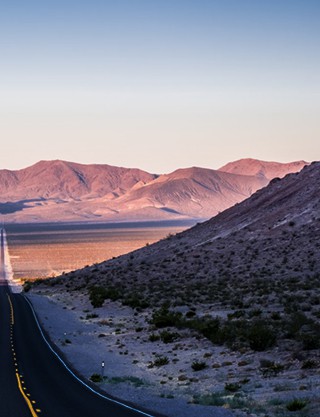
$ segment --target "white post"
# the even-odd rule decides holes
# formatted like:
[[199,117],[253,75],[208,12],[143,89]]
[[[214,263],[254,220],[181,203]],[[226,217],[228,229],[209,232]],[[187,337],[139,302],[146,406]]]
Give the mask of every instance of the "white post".
[[101,374],[102,380],[104,377],[104,373],[105,363],[106,362],[102,361],[101,366]]

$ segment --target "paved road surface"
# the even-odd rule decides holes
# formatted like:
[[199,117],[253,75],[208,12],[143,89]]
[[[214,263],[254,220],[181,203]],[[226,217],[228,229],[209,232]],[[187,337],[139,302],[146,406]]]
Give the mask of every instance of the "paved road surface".
[[138,411],[135,406],[129,405],[125,406],[101,397],[83,385],[69,372],[44,339],[39,328],[30,305],[23,295],[11,293],[5,278],[4,261],[4,237],[3,230],[1,230],[0,289],[0,415],[4,417],[123,417],[155,417],[161,415],[143,411]]

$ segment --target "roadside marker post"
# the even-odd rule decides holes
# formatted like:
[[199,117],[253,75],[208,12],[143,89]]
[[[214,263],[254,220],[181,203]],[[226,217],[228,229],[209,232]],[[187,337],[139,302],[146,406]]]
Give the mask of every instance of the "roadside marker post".
[[106,362],[102,361],[101,366],[101,374],[102,380],[104,377],[104,373],[105,363]]

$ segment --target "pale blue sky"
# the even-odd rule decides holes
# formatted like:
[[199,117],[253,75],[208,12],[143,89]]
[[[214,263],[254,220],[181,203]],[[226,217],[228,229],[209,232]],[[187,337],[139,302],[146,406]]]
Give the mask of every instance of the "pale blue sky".
[[154,172],[168,172],[176,168],[195,165],[216,168],[228,161],[246,157],[283,161],[301,159],[320,160],[319,122],[320,98],[320,2],[309,0],[120,0],[63,1],[2,0],[0,4],[0,168],[22,168],[42,159],[63,159],[86,163],[103,163],[140,168]]

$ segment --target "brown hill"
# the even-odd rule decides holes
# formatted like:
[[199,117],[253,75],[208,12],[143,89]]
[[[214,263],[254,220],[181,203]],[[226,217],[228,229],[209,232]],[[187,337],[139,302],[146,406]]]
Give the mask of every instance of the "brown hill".
[[136,208],[154,207],[164,211],[197,218],[207,218],[247,198],[257,190],[266,185],[269,182],[264,178],[253,176],[248,176],[236,175],[203,168],[193,167],[194,168],[180,169],[166,175],[162,175],[153,181],[140,188],[130,191],[119,200],[125,207]]
[[290,173],[298,172],[308,163],[304,161],[298,161],[287,163],[270,162],[257,160],[255,159],[248,158],[244,159],[241,159],[237,161],[231,162],[218,169],[219,171],[231,173],[241,175],[245,175],[265,177],[266,179],[270,180],[277,177],[281,178]]
[[[200,168],[192,168],[180,169],[169,174],[157,176],[138,169],[119,168],[107,165],[86,165],[56,160],[58,161],[42,161],[30,167],[16,171],[0,170],[0,213],[4,215],[4,222],[90,221],[156,220],[194,218],[201,219],[208,218],[243,200],[268,183],[271,172],[269,168],[268,177],[261,175],[243,175]],[[274,173],[287,173],[301,165],[301,162],[289,164],[272,164]]]
[[132,169],[122,168],[106,165],[86,165],[57,160],[55,161],[41,161],[30,167],[16,171],[0,170],[0,195],[1,201],[18,201],[30,199],[57,199],[68,200],[89,199],[103,196],[107,196],[111,199],[115,198],[123,194],[133,187],[138,184],[144,184],[155,179],[156,176],[137,169]]

